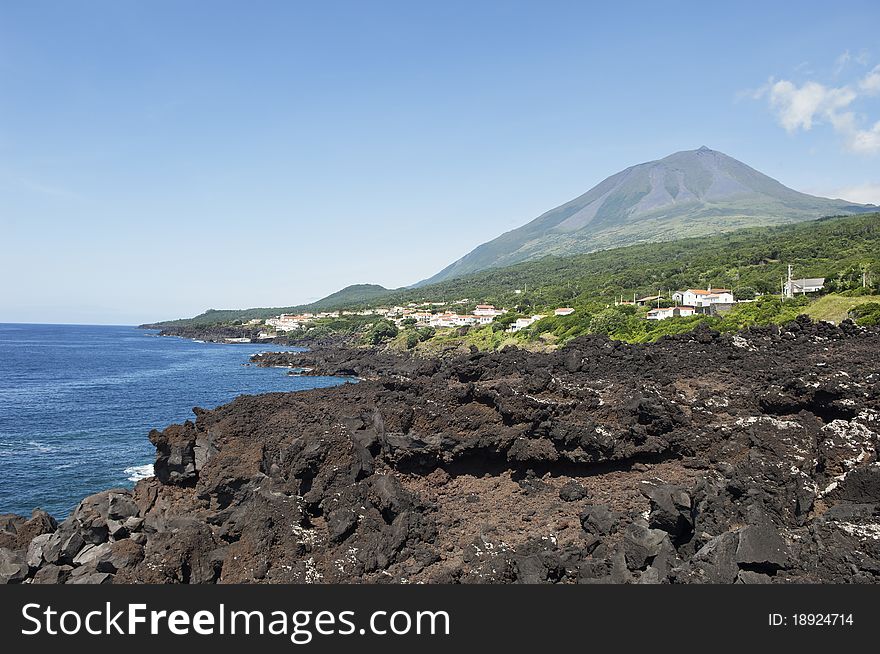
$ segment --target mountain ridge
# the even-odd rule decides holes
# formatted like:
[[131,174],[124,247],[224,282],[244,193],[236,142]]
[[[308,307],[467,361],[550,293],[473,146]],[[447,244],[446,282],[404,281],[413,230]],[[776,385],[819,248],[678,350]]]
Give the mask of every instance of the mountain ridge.
[[712,235],[741,228],[798,222],[826,216],[873,211],[876,207],[801,193],[723,153],[702,146],[695,150],[680,151],[660,159],[631,166],[605,179],[584,194],[549,211],[520,227],[509,231],[477,247],[433,276],[417,283],[415,288],[489,268],[502,267],[551,255],[564,256],[647,242],[665,241],[683,237]]

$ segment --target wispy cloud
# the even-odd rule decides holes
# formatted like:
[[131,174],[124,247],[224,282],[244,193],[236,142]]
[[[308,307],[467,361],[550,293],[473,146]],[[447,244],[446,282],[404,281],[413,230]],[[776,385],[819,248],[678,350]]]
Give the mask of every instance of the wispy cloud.
[[[766,99],[782,127],[790,133],[809,131],[818,124],[829,124],[843,139],[844,148],[852,152],[862,154],[880,154],[880,120],[873,122],[857,114],[852,107],[860,99],[880,95],[880,64],[871,70],[849,84],[832,86],[811,79],[799,84],[790,80],[772,78],[762,87],[750,94],[753,99]],[[847,51],[836,60],[835,69],[841,71],[850,61],[863,62],[868,60],[861,55],[855,58]]]
[[27,191],[41,195],[71,200],[82,200],[82,197],[77,193],[58,187],[50,185],[31,179],[15,176],[6,176],[6,181],[11,184]]
[[829,197],[839,198],[858,203],[880,205],[880,182],[874,182],[834,189],[829,191],[821,191],[817,194]]

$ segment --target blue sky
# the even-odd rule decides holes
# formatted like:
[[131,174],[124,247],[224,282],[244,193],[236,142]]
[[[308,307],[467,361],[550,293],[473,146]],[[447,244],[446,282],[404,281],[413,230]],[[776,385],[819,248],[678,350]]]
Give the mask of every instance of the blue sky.
[[162,2],[33,1],[0,3],[0,321],[131,323],[192,315],[210,307],[278,306],[312,300],[354,282],[401,286],[427,277],[478,245],[581,193],[624,167],[702,145],[723,151],[799,190],[880,203],[880,6],[876,2],[722,3],[692,2],[597,3],[577,2]]

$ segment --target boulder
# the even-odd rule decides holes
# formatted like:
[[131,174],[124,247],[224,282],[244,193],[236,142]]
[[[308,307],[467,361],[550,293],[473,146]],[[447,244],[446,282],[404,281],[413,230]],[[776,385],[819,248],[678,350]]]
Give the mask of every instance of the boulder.
[[34,509],[31,519],[25,519],[24,517],[12,514],[5,514],[0,517],[0,547],[5,547],[9,549],[26,549],[31,540],[37,536],[54,532],[57,528],[57,524],[53,517],[41,509]]
[[27,550],[26,560],[29,567],[35,569],[40,567],[45,560],[43,553],[44,548],[47,544],[53,538],[53,534],[42,534],[33,538]]
[[11,584],[20,583],[27,579],[30,571],[29,567],[22,552],[11,550],[7,548],[0,548],[0,584]]
[[835,499],[855,503],[880,503],[880,464],[876,463],[860,467],[848,473],[831,495]]
[[736,553],[739,540],[739,534],[732,532],[726,532],[709,540],[703,547],[699,549],[681,574],[677,576],[675,580],[686,583],[719,583],[728,584],[734,581],[739,571]]
[[129,518],[135,518],[139,516],[140,511],[138,506],[128,493],[124,494],[116,492],[109,494],[108,501],[108,509],[107,516],[108,520],[124,521]]
[[583,499],[587,496],[587,492],[583,485],[574,480],[569,480],[560,488],[559,495],[560,499],[566,502],[574,502]]
[[116,520],[107,520],[107,526],[109,537],[114,540],[120,540],[128,537],[129,533],[123,522]]
[[690,495],[682,488],[674,485],[643,486],[642,492],[650,501],[651,510],[649,516],[649,526],[668,532],[673,539],[682,540],[692,533],[694,526],[694,522]]
[[761,573],[747,570],[740,570],[736,578],[735,583],[740,584],[768,584],[772,583],[772,577]]
[[[86,544],[85,541],[78,531],[75,531],[59,541],[60,545],[59,554],[56,559],[66,563],[72,561],[83,548]],[[54,552],[54,547],[52,551]]]
[[758,571],[774,571],[785,567],[788,561],[788,553],[787,548],[777,529],[771,525],[751,525],[739,530],[738,544],[735,555],[737,563],[742,567]]
[[60,566],[53,564],[45,564],[37,571],[33,578],[31,583],[36,584],[63,584],[72,570],[71,566]]
[[664,543],[669,543],[669,536],[665,531],[658,529],[651,529],[645,520],[637,520],[627,526],[624,531],[624,551],[627,565],[630,570],[640,570],[645,568],[647,564],[657,556],[663,548]]
[[357,525],[357,514],[352,510],[348,508],[334,510],[330,512],[327,519],[327,525],[329,538],[333,542],[342,542],[353,532]]
[[142,546],[128,539],[106,544],[106,548],[96,554],[93,559],[97,571],[115,574],[120,570],[134,567],[144,559],[144,550]]
[[580,520],[583,528],[587,533],[599,536],[604,536],[610,534],[617,524],[617,516],[605,505],[589,505],[580,513]]
[[76,567],[70,574],[66,581],[67,584],[88,585],[96,585],[112,583],[113,575],[103,572],[98,572],[93,564]]

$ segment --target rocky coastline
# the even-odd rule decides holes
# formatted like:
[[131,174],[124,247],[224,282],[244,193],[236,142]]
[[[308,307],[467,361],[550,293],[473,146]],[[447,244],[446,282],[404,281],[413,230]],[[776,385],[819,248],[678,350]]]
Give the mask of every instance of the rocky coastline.
[[174,326],[152,325],[146,324],[138,327],[142,329],[159,329],[159,336],[168,337],[177,337],[214,343],[225,343],[233,339],[248,339],[254,342],[288,345],[287,341],[284,337],[262,338],[258,335],[264,330],[258,327],[220,325],[210,326]]
[[115,489],[89,496],[60,524],[39,509],[30,518],[0,515],[0,581],[19,583],[870,583],[880,582],[880,363],[880,330],[802,320],[727,336],[704,328],[650,345],[633,345],[585,336],[552,353],[535,353],[513,348],[491,353],[450,351],[432,360],[367,349],[320,346],[306,353],[257,355],[255,364],[310,368],[313,374],[348,374],[364,380],[334,388],[243,397],[211,411],[194,409],[195,420],[148,434],[156,450],[155,476],[138,482],[133,490]]

